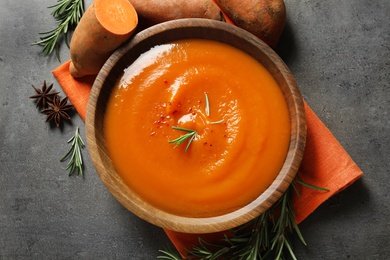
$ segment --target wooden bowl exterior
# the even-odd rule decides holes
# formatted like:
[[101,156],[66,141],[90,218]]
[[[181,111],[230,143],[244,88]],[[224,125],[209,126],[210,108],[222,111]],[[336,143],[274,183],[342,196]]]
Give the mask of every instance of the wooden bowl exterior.
[[[237,27],[221,22],[203,19],[182,19],[159,24],[149,28],[137,34],[114,53],[107,61],[97,77],[92,89],[88,103],[86,121],[86,135],[89,151],[93,162],[99,176],[107,188],[122,205],[139,217],[153,224],[170,230],[188,233],[207,233],[216,232],[232,228],[245,223],[260,215],[279,199],[286,190],[298,171],[303,155],[306,139],[306,121],[302,96],[293,76],[285,64],[273,50],[255,36]],[[190,218],[173,215],[156,208],[144,201],[141,197],[126,186],[115,170],[106,149],[103,131],[103,125],[106,106],[113,87],[125,68],[138,58],[144,52],[157,45],[184,38],[198,38],[214,40],[224,42],[243,50],[263,64],[271,73],[279,85],[283,92],[290,111],[291,133],[289,150],[284,164],[280,173],[270,187],[255,200],[237,211],[220,216],[204,218]]]

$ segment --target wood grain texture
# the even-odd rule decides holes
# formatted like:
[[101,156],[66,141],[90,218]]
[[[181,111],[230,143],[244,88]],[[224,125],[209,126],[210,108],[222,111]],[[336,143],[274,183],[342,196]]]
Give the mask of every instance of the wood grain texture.
[[[245,223],[261,214],[280,198],[294,178],[302,160],[306,139],[306,122],[302,97],[299,89],[292,74],[285,64],[273,50],[255,36],[237,27],[222,22],[204,19],[182,19],[159,24],[140,32],[127,42],[109,58],[98,75],[92,89],[87,108],[86,125],[86,136],[91,157],[99,176],[107,188],[122,205],[139,217],[155,225],[171,230],[188,233],[209,233],[229,229]],[[178,216],[159,210],[146,202],[128,187],[124,183],[116,172],[106,150],[103,132],[103,126],[105,111],[108,99],[117,79],[122,74],[123,69],[127,67],[141,55],[153,46],[184,38],[199,38],[219,41],[227,43],[244,51],[255,58],[267,68],[273,76],[282,90],[289,108],[291,125],[291,133],[289,150],[284,164],[278,176],[269,188],[256,199],[241,209],[221,216],[205,218],[191,218]]]

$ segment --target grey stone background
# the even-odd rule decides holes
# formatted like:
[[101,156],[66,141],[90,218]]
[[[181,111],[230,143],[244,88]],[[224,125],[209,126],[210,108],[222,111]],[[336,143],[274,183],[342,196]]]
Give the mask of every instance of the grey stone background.
[[[55,0],[0,0],[0,234],[0,259],[155,259],[159,249],[171,244],[162,230],[139,219],[120,205],[106,189],[96,174],[87,150],[83,150],[85,166],[85,178],[74,176],[69,177],[64,169],[66,164],[59,161],[68,148],[67,142],[78,125],[85,140],[84,124],[77,114],[72,114],[72,121],[59,128],[50,126],[29,97],[35,92],[30,85],[40,86],[44,80],[55,85],[53,89],[64,93],[50,72],[60,64],[54,56],[44,57],[41,52],[41,47],[29,45],[40,37],[38,33],[55,28],[55,23],[47,7],[54,4]],[[295,251],[299,259],[390,259],[390,253],[390,161],[390,113],[390,2],[386,0],[286,0],[288,21],[277,51],[293,72],[307,102],[332,132],[364,172],[363,178],[322,205],[299,226],[309,246],[303,246],[295,239]],[[65,47],[61,49],[62,62],[69,59],[69,50]],[[92,2],[86,1],[87,6]]]

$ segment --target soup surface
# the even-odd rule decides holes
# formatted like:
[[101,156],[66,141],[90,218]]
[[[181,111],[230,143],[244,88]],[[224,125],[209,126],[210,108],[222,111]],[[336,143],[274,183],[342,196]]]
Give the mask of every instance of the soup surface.
[[215,216],[231,212],[249,203],[259,196],[273,181],[283,165],[288,149],[290,134],[289,112],[282,92],[269,72],[257,61],[245,53],[229,45],[215,41],[198,39],[187,39],[157,46],[142,55],[126,69],[114,88],[108,103],[104,123],[105,139],[109,154],[118,173],[126,184],[147,201],[165,211],[183,216],[200,217]]

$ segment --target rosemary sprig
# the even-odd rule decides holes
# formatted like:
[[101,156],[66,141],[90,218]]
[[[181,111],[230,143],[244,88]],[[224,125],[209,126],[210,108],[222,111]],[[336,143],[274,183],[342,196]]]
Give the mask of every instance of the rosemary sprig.
[[188,139],[188,141],[185,151],[186,153],[190,145],[196,136],[198,134],[196,130],[189,129],[175,126],[172,126],[172,129],[186,132],[187,133],[173,140],[167,142],[170,143],[174,143],[176,144],[174,148],[175,148],[184,142]]
[[[327,191],[327,189],[308,184],[300,180],[298,181],[294,180],[288,189],[276,203],[262,214],[256,218],[241,226],[229,231],[234,235],[230,237],[226,235],[221,240],[219,244],[211,244],[199,238],[199,245],[189,249],[186,259],[235,259],[239,260],[244,259],[274,259],[279,260],[284,259],[284,254],[288,253],[292,259],[297,259],[294,253],[290,236],[295,232],[302,243],[307,245],[295,221],[295,213],[292,204],[292,198],[294,191],[299,196],[295,185],[299,184],[322,191]],[[164,255],[157,257],[160,259],[175,260],[182,259],[180,255],[170,249],[158,250]]]
[[79,133],[79,127],[77,127],[74,134],[68,141],[68,143],[71,143],[71,147],[69,151],[65,154],[63,158],[60,159],[61,162],[65,161],[66,158],[70,157],[70,159],[65,170],[69,170],[69,176],[76,172],[77,175],[83,176],[83,161],[81,153],[81,149],[85,147],[85,145]]
[[[196,130],[189,129],[175,126],[172,126],[173,129],[182,131],[187,132],[187,133],[174,140],[168,141],[168,143],[174,143],[176,144],[174,148],[186,141],[188,138],[189,140],[185,149],[185,151],[186,153],[190,145],[194,139],[198,134]],[[207,93],[205,93],[205,101],[206,99],[205,112],[208,117],[210,114],[210,110],[209,99]],[[222,119],[220,120],[209,123],[211,124],[219,124],[224,122],[224,119]]]
[[54,10],[51,14],[56,20],[58,22],[58,26],[54,29],[46,32],[40,33],[41,36],[39,41],[34,42],[32,45],[42,45],[43,49],[44,57],[52,53],[55,48],[56,54],[58,60],[60,61],[59,50],[59,46],[64,40],[66,44],[69,48],[69,31],[73,31],[75,27],[76,27],[84,12],[84,5],[83,0],[58,0],[58,3],[52,6],[47,7],[50,8],[54,8]]

